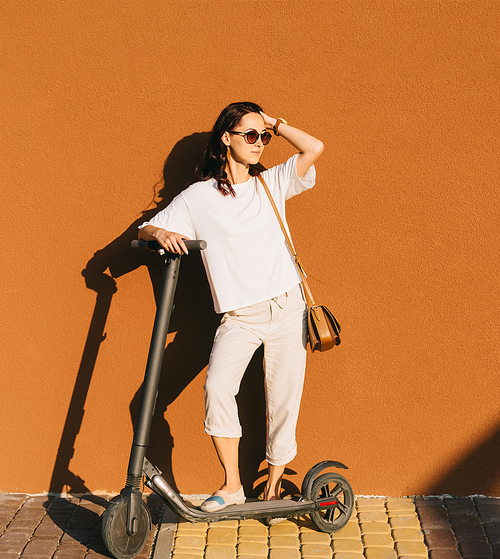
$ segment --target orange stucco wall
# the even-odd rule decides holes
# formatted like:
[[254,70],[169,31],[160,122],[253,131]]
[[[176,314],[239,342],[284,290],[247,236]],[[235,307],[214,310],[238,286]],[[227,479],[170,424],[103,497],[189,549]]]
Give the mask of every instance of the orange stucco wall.
[[[323,140],[327,149],[317,164],[317,187],[288,203],[289,221],[299,253],[310,275],[315,296],[334,310],[343,326],[343,344],[329,353],[310,355],[298,433],[299,455],[290,465],[289,481],[298,485],[310,465],[327,458],[346,462],[355,493],[399,496],[410,494],[500,494],[499,359],[499,59],[499,2],[350,1],[137,1],[57,0],[22,2],[7,0],[1,5],[1,165],[2,205],[0,365],[2,373],[0,491],[119,491],[124,483],[139,389],[145,365],[161,268],[151,255],[136,255],[128,247],[140,222],[184,187],[216,117],[223,107],[234,100],[256,100],[272,116],[285,118]],[[217,323],[198,255],[184,259],[149,456],[182,493],[210,493],[221,480],[210,439],[203,432],[203,384],[211,340]],[[246,488],[260,483],[264,421],[259,360],[255,359],[245,381],[240,402],[245,436],[241,448]],[[270,167],[294,153],[282,138],[275,138],[268,147],[261,163]]]

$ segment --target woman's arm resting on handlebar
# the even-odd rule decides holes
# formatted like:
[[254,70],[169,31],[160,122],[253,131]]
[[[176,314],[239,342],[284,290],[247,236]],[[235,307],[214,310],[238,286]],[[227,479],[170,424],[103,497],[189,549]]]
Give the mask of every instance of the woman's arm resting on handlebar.
[[162,228],[159,228],[152,225],[147,225],[140,229],[139,232],[138,238],[147,241],[156,241],[165,249],[169,252],[177,254],[187,254],[188,252],[183,240],[187,240],[187,237],[178,233],[168,231]]

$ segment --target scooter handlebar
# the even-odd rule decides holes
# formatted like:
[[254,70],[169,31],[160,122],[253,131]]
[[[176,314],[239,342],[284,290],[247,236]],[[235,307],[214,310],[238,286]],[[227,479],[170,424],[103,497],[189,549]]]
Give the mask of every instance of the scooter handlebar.
[[[136,240],[138,239],[131,241],[131,247],[135,249],[146,249],[156,251],[164,250],[157,241],[152,241]],[[204,240],[184,240],[184,242],[188,251],[193,250],[204,250],[207,246],[207,242]]]

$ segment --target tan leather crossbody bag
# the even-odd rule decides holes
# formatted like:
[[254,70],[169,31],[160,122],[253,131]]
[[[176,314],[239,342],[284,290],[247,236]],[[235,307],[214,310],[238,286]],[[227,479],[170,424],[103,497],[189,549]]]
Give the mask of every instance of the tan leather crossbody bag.
[[312,351],[318,350],[325,351],[334,347],[340,344],[340,326],[333,314],[326,306],[316,304],[311,291],[301,264],[290,239],[268,187],[261,175],[257,176],[263,186],[279,222],[281,228],[293,256],[302,280],[302,287],[308,310],[308,333],[309,343]]

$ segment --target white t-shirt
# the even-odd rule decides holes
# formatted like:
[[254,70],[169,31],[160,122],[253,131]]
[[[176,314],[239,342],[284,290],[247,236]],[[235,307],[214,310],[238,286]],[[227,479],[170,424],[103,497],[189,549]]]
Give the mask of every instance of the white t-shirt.
[[[237,197],[221,195],[215,179],[194,183],[174,198],[170,205],[139,227],[151,225],[184,235],[191,239],[204,239],[208,247],[201,253],[210,286],[216,313],[222,313],[251,305],[275,297],[299,284],[301,279],[268,197],[256,176],[246,182],[233,185]],[[296,166],[297,154],[284,163],[262,172],[262,176],[268,186],[287,229],[284,201],[312,187],[315,182],[315,170],[313,165],[302,178],[297,177]]]

